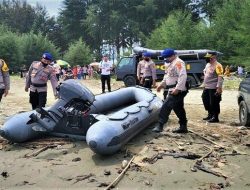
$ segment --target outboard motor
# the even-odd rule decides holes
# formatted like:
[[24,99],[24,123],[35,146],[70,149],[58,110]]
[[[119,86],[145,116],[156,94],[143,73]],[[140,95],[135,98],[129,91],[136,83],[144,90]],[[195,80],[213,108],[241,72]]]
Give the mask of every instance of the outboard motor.
[[38,108],[34,111],[18,114],[9,119],[0,130],[0,135],[9,140],[16,142],[23,142],[42,134],[43,133],[51,133],[55,135],[62,136],[80,136],[84,139],[88,129],[96,120],[93,115],[88,114],[88,112],[95,99],[95,97],[92,92],[80,83],[72,79],[62,82],[58,87],[58,94],[59,98],[54,105],[46,109],[42,108]]

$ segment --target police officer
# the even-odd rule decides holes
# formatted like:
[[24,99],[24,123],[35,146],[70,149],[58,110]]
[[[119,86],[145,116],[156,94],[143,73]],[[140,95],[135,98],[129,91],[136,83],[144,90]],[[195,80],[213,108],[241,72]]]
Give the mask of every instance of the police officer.
[[144,56],[145,52],[143,53],[142,54],[142,58],[138,64],[137,67],[137,78],[138,80],[140,85],[143,85],[143,80],[144,66],[145,65]]
[[170,114],[172,110],[172,108],[179,119],[179,121],[180,127],[172,131],[175,133],[186,133],[188,132],[187,127],[187,122],[186,113],[184,107],[184,97],[186,96],[187,92],[186,85],[187,75],[184,61],[177,57],[174,50],[172,49],[166,49],[162,52],[161,56],[167,59],[168,62],[170,63],[167,69],[167,71],[162,82],[161,83],[157,88],[158,93],[164,86],[167,90],[168,88],[168,94],[160,111],[159,116],[158,124],[152,131],[157,133],[162,131],[163,129],[164,124],[168,121]]
[[207,117],[203,118],[203,120],[206,120],[211,123],[215,123],[219,122],[220,104],[222,91],[223,79],[223,69],[222,65],[218,62],[217,61],[217,56],[216,52],[210,52],[205,55],[205,57],[208,63],[207,64],[204,70],[204,89],[202,95],[202,99],[205,109],[208,113]]
[[47,52],[43,54],[40,62],[36,61],[33,62],[30,67],[27,75],[26,80],[25,91],[28,92],[29,87],[30,89],[30,101],[33,110],[39,107],[45,107],[47,100],[47,81],[49,80],[51,81],[52,89],[53,87],[54,96],[57,97],[57,92],[56,88],[58,85],[58,83],[54,69],[50,64],[52,61],[52,56],[51,54]]
[[113,70],[113,65],[111,61],[109,61],[107,53],[106,55],[105,53],[102,60],[99,64],[99,68],[101,71],[101,77],[102,89],[102,93],[105,93],[105,80],[107,83],[108,91],[111,92],[111,87],[110,82],[111,78],[110,76],[112,68]]
[[145,52],[144,55],[144,69],[142,74],[143,86],[143,87],[147,88],[151,90],[152,86],[155,87],[156,81],[156,73],[155,64],[151,59],[151,54],[149,52]]
[[1,103],[2,96],[6,97],[8,94],[10,88],[10,84],[9,69],[6,63],[3,59],[0,59],[0,101]]

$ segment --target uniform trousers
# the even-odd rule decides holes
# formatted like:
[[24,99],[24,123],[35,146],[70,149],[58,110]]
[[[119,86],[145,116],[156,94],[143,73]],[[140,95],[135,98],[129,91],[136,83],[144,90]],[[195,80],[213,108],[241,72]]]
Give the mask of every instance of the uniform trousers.
[[5,91],[5,89],[0,89],[0,103],[2,98],[2,97]]
[[153,82],[152,76],[148,76],[144,78],[144,80],[143,87],[147,88],[151,90]]
[[107,83],[108,91],[111,92],[110,77],[110,75],[101,75],[102,90],[102,93],[105,93],[105,80]]
[[37,108],[45,107],[47,99],[47,92],[39,92],[35,91],[35,92],[30,91],[30,102],[32,106],[32,109],[35,110]]
[[187,123],[186,113],[184,107],[184,97],[186,96],[187,92],[188,91],[183,91],[181,92],[180,92],[176,95],[168,94],[164,102],[159,114],[159,123],[163,125],[168,121],[169,117],[170,114],[172,110],[174,111],[176,115],[179,119],[179,124],[182,125],[186,125]]
[[216,89],[204,89],[202,94],[202,98],[203,104],[205,108],[206,111],[213,116],[218,116],[220,112],[220,108],[221,94],[217,94],[216,91]]

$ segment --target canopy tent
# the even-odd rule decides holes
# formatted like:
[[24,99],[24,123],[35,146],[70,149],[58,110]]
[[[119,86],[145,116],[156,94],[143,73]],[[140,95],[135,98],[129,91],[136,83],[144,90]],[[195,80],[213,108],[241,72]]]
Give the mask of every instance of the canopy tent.
[[99,62],[93,62],[88,65],[91,66],[96,70],[100,69],[99,68]]
[[56,63],[62,67],[70,67],[70,64],[67,62],[63,60],[56,60]]

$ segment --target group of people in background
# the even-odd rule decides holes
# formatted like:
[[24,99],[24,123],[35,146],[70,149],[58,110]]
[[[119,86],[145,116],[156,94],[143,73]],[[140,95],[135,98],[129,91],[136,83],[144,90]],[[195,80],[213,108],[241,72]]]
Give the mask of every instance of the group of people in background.
[[[62,80],[73,79],[79,79],[79,80],[83,79],[83,80],[87,79],[87,75],[89,79],[93,78],[93,76],[94,70],[92,66],[86,65],[82,66],[78,65],[72,68],[68,67],[60,68],[57,72],[57,69],[55,69],[58,76],[58,80],[60,80],[60,77]],[[58,64],[54,63],[53,66]]]
[[245,75],[246,77],[247,71],[245,70],[245,66],[239,65],[238,66],[232,65],[229,66],[228,64],[225,68],[224,76],[228,77],[232,76],[236,76],[240,78],[244,77]]

